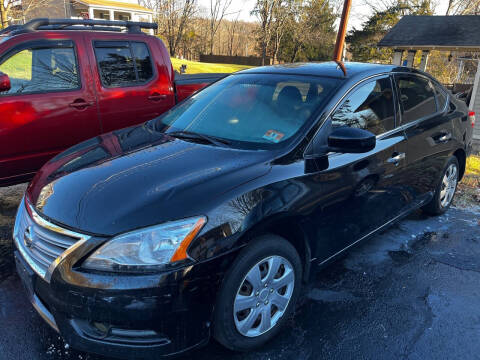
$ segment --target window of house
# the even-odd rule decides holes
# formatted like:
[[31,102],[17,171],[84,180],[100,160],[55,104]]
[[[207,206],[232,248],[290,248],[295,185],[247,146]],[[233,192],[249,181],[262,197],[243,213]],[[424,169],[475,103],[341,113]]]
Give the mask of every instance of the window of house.
[[397,77],[400,100],[403,110],[402,122],[405,124],[425,117],[435,113],[437,111],[436,107],[434,89],[429,80],[417,76],[409,75],[402,76]]
[[118,41],[104,42],[94,42],[95,52],[102,83],[106,87],[113,88],[139,85],[148,81],[152,78],[154,73],[150,53],[146,44],[139,42],[122,42]]
[[332,123],[333,127],[341,127],[346,126],[359,128],[367,130],[377,135],[393,129],[395,125],[394,106],[393,94],[390,77],[384,77],[376,80],[365,83],[354,90],[337,109],[332,116]]
[[35,46],[16,52],[2,61],[0,65],[0,71],[8,75],[11,83],[11,89],[6,92],[2,92],[1,95],[9,95],[35,93],[43,92],[75,90],[80,88],[80,82],[77,61],[73,47],[51,47],[43,46]]

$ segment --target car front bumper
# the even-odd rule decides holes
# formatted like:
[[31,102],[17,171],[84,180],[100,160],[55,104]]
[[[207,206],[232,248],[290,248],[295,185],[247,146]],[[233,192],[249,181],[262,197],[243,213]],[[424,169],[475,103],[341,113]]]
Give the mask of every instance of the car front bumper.
[[[216,295],[224,274],[235,256],[234,252],[202,262],[188,263],[156,273],[146,274],[129,274],[82,271],[77,265],[97,247],[104,242],[104,238],[87,237],[61,228],[43,219],[22,201],[19,208],[14,229],[15,259],[17,270],[31,302],[42,318],[74,348],[81,350],[119,358],[153,358],[176,355],[208,342]],[[48,252],[37,252],[44,248],[57,249],[56,259],[49,264],[43,260]],[[69,243],[62,249],[51,245],[63,243]]]
[[49,284],[36,274],[17,250],[15,256],[17,270],[31,302],[43,319],[55,330],[60,333],[66,342],[76,349],[117,358],[136,359],[165,357],[179,354],[207,343],[210,335],[210,327],[217,289],[221,280],[219,269],[226,259],[219,259],[159,275],[141,276],[110,276],[95,274],[85,274],[85,284],[69,283],[69,273],[55,272]]

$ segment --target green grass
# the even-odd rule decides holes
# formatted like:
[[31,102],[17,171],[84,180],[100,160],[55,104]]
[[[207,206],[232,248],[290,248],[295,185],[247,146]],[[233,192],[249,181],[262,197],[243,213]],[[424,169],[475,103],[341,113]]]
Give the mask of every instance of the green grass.
[[0,71],[5,73],[12,78],[30,80],[31,76],[32,52],[27,50],[24,50],[11,57],[0,66]]
[[180,68],[183,64],[187,65],[186,74],[207,73],[230,73],[249,68],[252,66],[239,65],[231,64],[222,64],[204,63],[186,60],[171,58],[173,66],[176,71],[180,72]]
[[[231,73],[252,67],[251,66],[228,64],[224,64],[204,63],[174,58],[171,58],[172,63],[175,70],[180,72],[180,68],[183,64],[187,65],[186,74],[206,73]],[[27,51],[23,51],[15,55],[0,66],[0,70],[13,78],[22,79],[31,79],[31,63],[32,59],[31,52]]]
[[466,174],[469,175],[475,175],[480,176],[480,156],[472,155],[467,159]]

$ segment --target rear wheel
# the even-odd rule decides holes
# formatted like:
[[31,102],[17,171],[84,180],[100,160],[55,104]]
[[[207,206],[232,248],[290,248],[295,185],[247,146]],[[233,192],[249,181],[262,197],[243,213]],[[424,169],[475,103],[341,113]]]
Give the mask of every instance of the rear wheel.
[[423,210],[429,214],[434,215],[439,215],[444,213],[450,206],[454,197],[458,182],[459,174],[459,165],[456,157],[452,156],[448,161],[442,173],[441,178],[437,187],[433,198],[430,203],[423,207]]
[[226,347],[238,351],[247,351],[260,346],[275,336],[288,318],[293,314],[299,293],[302,275],[302,268],[300,258],[296,250],[289,242],[282,238],[274,235],[267,235],[258,238],[250,245],[241,252],[226,276],[219,293],[215,309],[214,330],[214,338]]

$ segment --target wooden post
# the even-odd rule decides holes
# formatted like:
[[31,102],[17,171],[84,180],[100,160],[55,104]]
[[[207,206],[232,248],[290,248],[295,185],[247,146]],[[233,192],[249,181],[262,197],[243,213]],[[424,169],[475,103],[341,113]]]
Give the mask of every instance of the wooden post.
[[421,61],[419,69],[422,71],[426,71],[427,66],[428,64],[428,60],[430,53],[428,50],[423,50],[422,53]]
[[348,20],[349,14],[351,7],[352,0],[344,0],[344,5],[341,19],[338,32],[335,46],[334,51],[334,61],[342,61],[342,54],[344,46]]
[[409,50],[407,54],[407,67],[413,67],[414,58],[416,53],[416,50]]
[[460,58],[459,63],[457,75],[455,81],[455,82],[459,82],[461,78],[464,68],[464,60]]
[[392,64],[399,66],[403,65],[402,64],[403,52],[403,50],[394,50],[393,59]]

